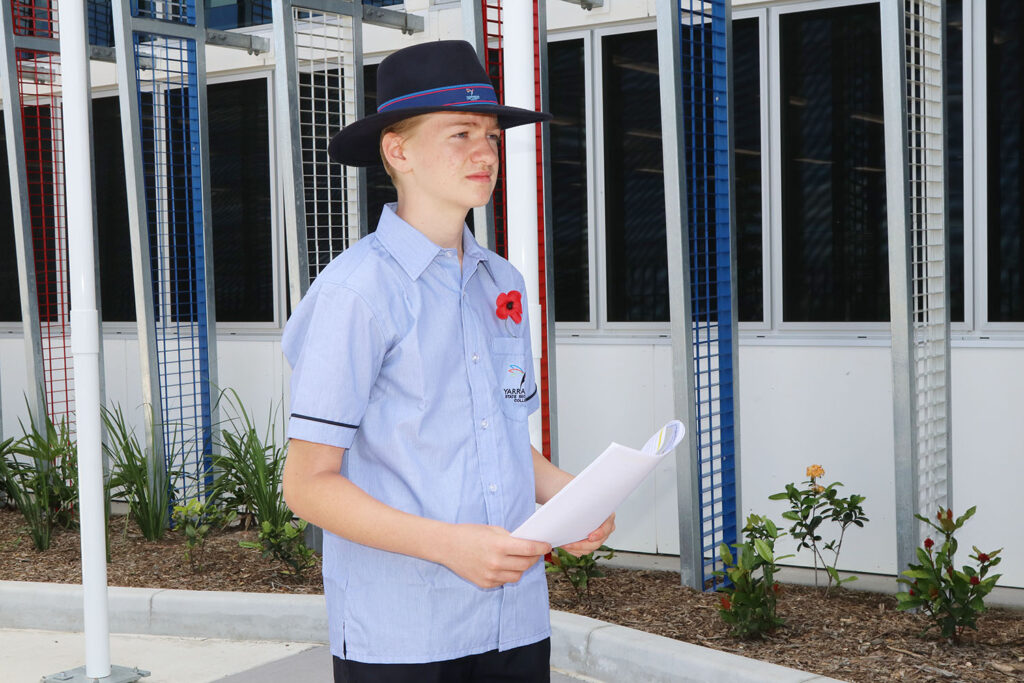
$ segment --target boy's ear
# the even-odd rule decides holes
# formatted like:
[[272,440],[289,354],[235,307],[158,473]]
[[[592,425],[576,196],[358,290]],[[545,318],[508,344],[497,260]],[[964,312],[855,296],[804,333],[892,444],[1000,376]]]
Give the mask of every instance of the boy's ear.
[[388,132],[383,137],[381,141],[381,150],[390,165],[397,171],[401,172],[405,170],[408,165],[408,161],[405,155],[404,144],[405,140],[399,135],[393,132]]

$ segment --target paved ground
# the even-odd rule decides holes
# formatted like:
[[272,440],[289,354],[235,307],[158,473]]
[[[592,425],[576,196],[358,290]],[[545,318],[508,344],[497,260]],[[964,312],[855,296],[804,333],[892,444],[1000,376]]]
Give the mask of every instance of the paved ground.
[[[111,634],[111,665],[150,671],[150,676],[140,679],[145,683],[331,683],[331,657],[326,645],[311,643],[248,641],[121,634]],[[0,680],[4,683],[38,683],[44,677],[83,666],[85,662],[83,634],[54,631],[0,629]],[[574,683],[597,680],[557,670],[552,671],[552,683]]]

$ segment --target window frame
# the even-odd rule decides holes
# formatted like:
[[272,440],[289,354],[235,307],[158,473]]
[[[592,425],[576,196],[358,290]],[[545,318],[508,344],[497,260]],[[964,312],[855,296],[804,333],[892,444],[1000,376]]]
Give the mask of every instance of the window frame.
[[[739,331],[763,332],[771,330],[775,319],[772,307],[774,279],[771,275],[773,271],[773,244],[770,227],[773,220],[773,202],[772,192],[781,179],[772,176],[773,142],[771,132],[771,118],[765,115],[772,103],[768,64],[769,60],[769,30],[768,9],[763,7],[754,9],[737,9],[732,12],[731,21],[753,19],[758,22],[759,81],[761,110],[759,115],[761,142],[761,204],[762,226],[761,234],[762,272],[762,319],[758,321],[744,321],[737,319]],[[735,97],[730,105],[730,135],[733,142],[732,129],[734,122]],[[733,199],[731,211],[735,211],[735,203]],[[731,185],[734,191],[735,185],[734,181]]]
[[[587,193],[586,199],[587,217],[588,303],[589,321],[555,321],[556,336],[578,336],[582,333],[596,333],[600,328],[599,321],[604,319],[604,307],[599,301],[598,292],[606,276],[603,270],[604,258],[604,248],[598,249],[598,242],[603,240],[603,227],[598,236],[598,225],[603,225],[603,192],[598,191],[604,182],[603,163],[599,174],[596,158],[599,137],[599,133],[596,129],[596,112],[600,84],[595,82],[594,74],[595,54],[595,29],[584,29],[549,34],[547,41],[549,45],[556,42],[581,39],[583,43],[585,94],[584,108],[586,133],[585,137]],[[602,222],[597,221],[599,210]],[[602,283],[596,282],[600,276]],[[557,310],[557,297],[555,304]]]

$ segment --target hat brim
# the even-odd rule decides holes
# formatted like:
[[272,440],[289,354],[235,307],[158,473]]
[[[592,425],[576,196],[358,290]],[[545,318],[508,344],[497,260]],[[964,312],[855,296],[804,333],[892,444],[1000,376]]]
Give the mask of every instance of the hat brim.
[[497,115],[499,128],[504,129],[549,120],[552,114],[503,105],[481,104],[454,107],[450,106],[432,106],[407,108],[370,115],[345,127],[330,139],[328,150],[331,159],[345,165],[361,167],[380,165],[381,161],[379,148],[381,132],[386,128],[404,119],[423,114],[435,112],[467,112]]

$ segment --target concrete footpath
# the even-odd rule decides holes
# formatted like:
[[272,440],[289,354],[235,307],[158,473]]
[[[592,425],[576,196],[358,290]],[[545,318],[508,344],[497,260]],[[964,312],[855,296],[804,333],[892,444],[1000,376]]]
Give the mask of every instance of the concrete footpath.
[[[108,591],[111,624],[111,664],[150,671],[147,683],[236,683],[317,682],[330,680],[330,655],[323,643],[327,633],[325,603],[321,595],[288,595],[111,587]],[[552,612],[552,682],[589,681],[593,682],[770,683],[836,682],[832,679],[726,653],[563,612]],[[17,582],[0,582],[0,680],[4,683],[37,683],[42,677],[84,665],[81,586]]]

